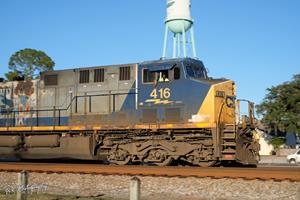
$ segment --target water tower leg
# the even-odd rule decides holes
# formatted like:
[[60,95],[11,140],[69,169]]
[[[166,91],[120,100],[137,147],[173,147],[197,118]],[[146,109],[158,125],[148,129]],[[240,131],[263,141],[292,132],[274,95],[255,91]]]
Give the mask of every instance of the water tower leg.
[[182,38],[183,52],[183,56],[186,57],[187,57],[186,42],[186,33],[183,25],[182,27]]
[[176,58],[176,44],[177,42],[176,35],[174,32],[173,39],[173,58]]
[[165,25],[165,30],[164,41],[163,52],[162,59],[165,59],[166,58],[167,44],[168,31],[168,27],[169,26]]
[[190,32],[191,36],[192,49],[193,57],[196,58],[197,58],[196,49],[195,44],[194,29],[192,25]]
[[180,33],[177,33],[177,45],[178,51],[177,49],[178,52],[177,57],[180,57],[181,55],[181,46]]

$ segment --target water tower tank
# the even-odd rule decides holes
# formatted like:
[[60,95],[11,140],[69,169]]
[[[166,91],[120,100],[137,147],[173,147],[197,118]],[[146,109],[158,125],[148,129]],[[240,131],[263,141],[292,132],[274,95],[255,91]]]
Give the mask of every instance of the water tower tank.
[[[165,23],[165,30],[163,50],[162,59],[166,59],[168,50],[168,44],[169,32],[173,33],[172,34],[173,40],[173,49],[172,53],[174,58],[181,57],[187,57],[188,52],[191,52],[193,57],[197,59],[196,51],[194,35],[193,21],[191,15],[191,0],[167,0],[167,13]],[[189,46],[191,51],[187,51]],[[189,40],[186,38],[189,37]]]
[[190,1],[191,0],[167,0],[167,15],[166,20],[165,22],[169,29],[174,33],[182,33],[183,29],[185,30],[183,31],[188,31],[190,28],[193,22],[192,21],[190,9],[191,8]]

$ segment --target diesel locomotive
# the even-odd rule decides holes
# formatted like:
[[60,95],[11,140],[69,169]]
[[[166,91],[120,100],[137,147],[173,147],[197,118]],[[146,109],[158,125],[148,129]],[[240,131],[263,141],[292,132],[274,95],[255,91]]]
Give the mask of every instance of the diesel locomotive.
[[139,63],[90,67],[42,72],[38,80],[26,80],[0,83],[0,157],[5,158],[16,157],[22,159],[68,159],[101,160],[120,165],[131,163],[148,163],[156,165],[167,165],[183,161],[192,165],[207,166],[212,166],[218,163],[231,163],[235,162],[250,165],[256,165],[259,158],[259,145],[256,137],[253,113],[253,104],[249,102],[249,115],[241,120],[238,114],[239,108],[239,102],[236,98],[236,86],[234,81],[225,79],[216,79],[208,77],[206,69],[200,60],[189,58],[178,58],[143,62]]

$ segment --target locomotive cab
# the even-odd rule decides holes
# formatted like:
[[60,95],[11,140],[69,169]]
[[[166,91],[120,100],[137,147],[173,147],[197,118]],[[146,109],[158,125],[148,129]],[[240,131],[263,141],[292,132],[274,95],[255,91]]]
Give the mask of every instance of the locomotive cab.
[[[195,125],[199,126],[201,122],[210,123],[216,123],[218,113],[223,100],[227,98],[228,102],[233,103],[235,98],[235,89],[234,82],[224,79],[212,79],[208,77],[206,69],[201,61],[188,58],[189,59],[173,59],[160,61],[146,62],[141,64],[141,70],[140,74],[142,78],[139,83],[139,109],[142,110],[141,121],[145,123],[157,123],[161,124],[166,123],[173,123],[169,126],[179,126],[183,124],[190,126],[193,126],[193,123],[200,122]],[[230,108],[233,114],[232,119],[227,121],[234,124],[234,109]],[[219,103],[218,98],[222,99]]]

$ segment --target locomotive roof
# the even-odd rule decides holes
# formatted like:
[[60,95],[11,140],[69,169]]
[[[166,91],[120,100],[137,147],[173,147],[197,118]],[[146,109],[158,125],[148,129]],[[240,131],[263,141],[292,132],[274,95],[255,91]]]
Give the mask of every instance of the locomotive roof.
[[158,60],[146,61],[138,63],[117,64],[109,65],[104,65],[84,67],[79,67],[66,69],[62,69],[50,71],[43,72],[42,74],[64,71],[76,70],[89,69],[97,68],[101,67],[102,68],[111,67],[115,67],[133,65],[139,64],[142,65],[160,65],[167,64],[178,63],[184,61],[192,62],[197,63],[203,66],[204,68],[202,61],[190,58],[176,58],[172,59],[168,59]]
[[44,75],[44,73],[59,72],[64,71],[77,70],[92,69],[102,67],[100,68],[115,67],[126,66],[131,65],[135,65],[139,63],[128,63],[126,64],[120,64],[106,65],[90,66],[83,67],[79,67],[73,68],[63,69],[48,71],[43,72]]
[[202,62],[202,61],[196,59],[190,58],[175,58],[171,59],[163,59],[159,60],[145,61],[140,64],[145,65],[154,65],[152,64],[159,65],[171,63],[176,63],[186,61],[199,64],[203,66],[204,67],[203,63]]

